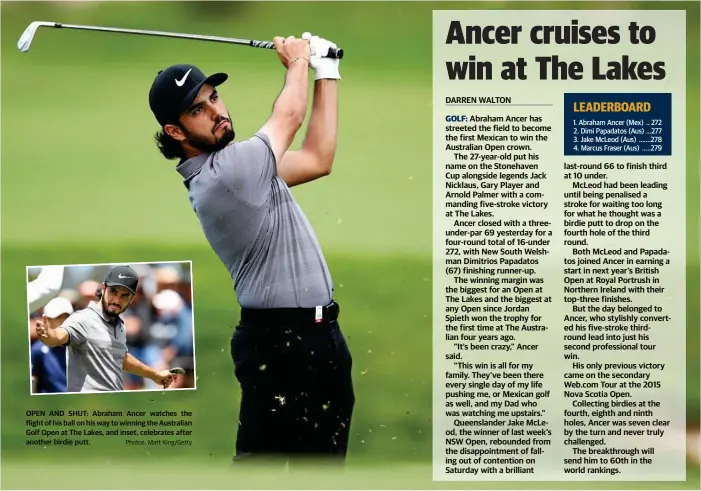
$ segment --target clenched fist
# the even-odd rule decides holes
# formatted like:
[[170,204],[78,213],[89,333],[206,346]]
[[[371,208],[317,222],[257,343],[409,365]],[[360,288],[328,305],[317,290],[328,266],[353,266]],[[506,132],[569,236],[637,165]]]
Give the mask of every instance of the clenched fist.
[[302,59],[309,63],[311,54],[309,41],[304,39],[299,39],[292,36],[284,38],[278,36],[273,39],[274,46],[281,61],[286,68],[289,68],[290,64]]
[[152,379],[155,383],[157,383],[162,386],[166,389],[176,380],[177,376],[172,373],[168,370],[162,370],[157,372],[156,372]]
[[336,44],[328,40],[312,34],[308,32],[302,33],[302,38],[309,40],[311,53],[311,66],[314,70],[315,74],[315,80],[326,79],[339,80],[341,79],[339,70],[340,60],[335,58],[331,58],[325,57],[330,48],[337,48]]
[[42,319],[36,321],[36,331],[37,335],[40,339],[44,340],[49,338],[49,332],[48,334],[49,325],[47,317],[42,315]]

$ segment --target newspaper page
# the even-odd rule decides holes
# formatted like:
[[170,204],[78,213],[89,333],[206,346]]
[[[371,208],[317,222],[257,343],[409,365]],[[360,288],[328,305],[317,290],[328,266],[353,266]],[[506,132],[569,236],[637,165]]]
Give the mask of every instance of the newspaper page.
[[519,2],[361,1],[19,1],[0,2],[1,31],[0,110],[0,299],[0,488],[32,490],[313,489],[323,490],[574,489],[699,489],[700,359],[699,317],[700,3],[651,1]]

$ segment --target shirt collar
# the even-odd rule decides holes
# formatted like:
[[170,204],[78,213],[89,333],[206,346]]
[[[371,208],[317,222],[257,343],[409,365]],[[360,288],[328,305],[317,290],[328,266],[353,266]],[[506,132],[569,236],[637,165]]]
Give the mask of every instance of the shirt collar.
[[111,321],[106,315],[102,307],[102,302],[90,301],[88,307],[94,311],[108,324],[118,326],[122,321],[121,317],[116,316],[115,321]]
[[202,154],[186,160],[181,160],[179,164],[176,166],[176,170],[178,171],[185,181],[189,180],[195,175],[200,172],[207,159],[209,154]]

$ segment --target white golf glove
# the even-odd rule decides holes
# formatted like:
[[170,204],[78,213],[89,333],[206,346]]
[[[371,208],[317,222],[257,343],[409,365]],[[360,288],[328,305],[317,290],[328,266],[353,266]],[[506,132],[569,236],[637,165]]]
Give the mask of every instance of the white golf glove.
[[339,65],[340,59],[322,57],[327,53],[329,48],[337,48],[336,44],[323,38],[313,35],[306,31],[301,37],[310,41],[311,58],[310,63],[315,72],[315,80],[326,79],[331,79],[340,80]]

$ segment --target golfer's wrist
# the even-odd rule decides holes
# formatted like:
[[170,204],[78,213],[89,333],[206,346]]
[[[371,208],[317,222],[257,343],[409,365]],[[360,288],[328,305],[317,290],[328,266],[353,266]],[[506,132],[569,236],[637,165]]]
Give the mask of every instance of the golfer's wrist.
[[315,80],[340,80],[341,78],[338,64],[334,63],[328,63],[329,60],[321,60],[316,63],[313,67],[315,74]]
[[289,63],[288,68],[292,68],[295,64],[295,62],[304,64],[305,61],[307,69],[311,64],[311,62],[309,58],[303,57],[296,57]]
[[46,343],[44,344],[47,344],[51,346],[54,346],[59,340],[58,336],[57,335],[54,330],[50,329],[47,331],[47,335],[45,339]]
[[341,79],[339,71],[337,70],[319,70],[315,71],[315,81],[326,80],[331,80],[335,81]]

